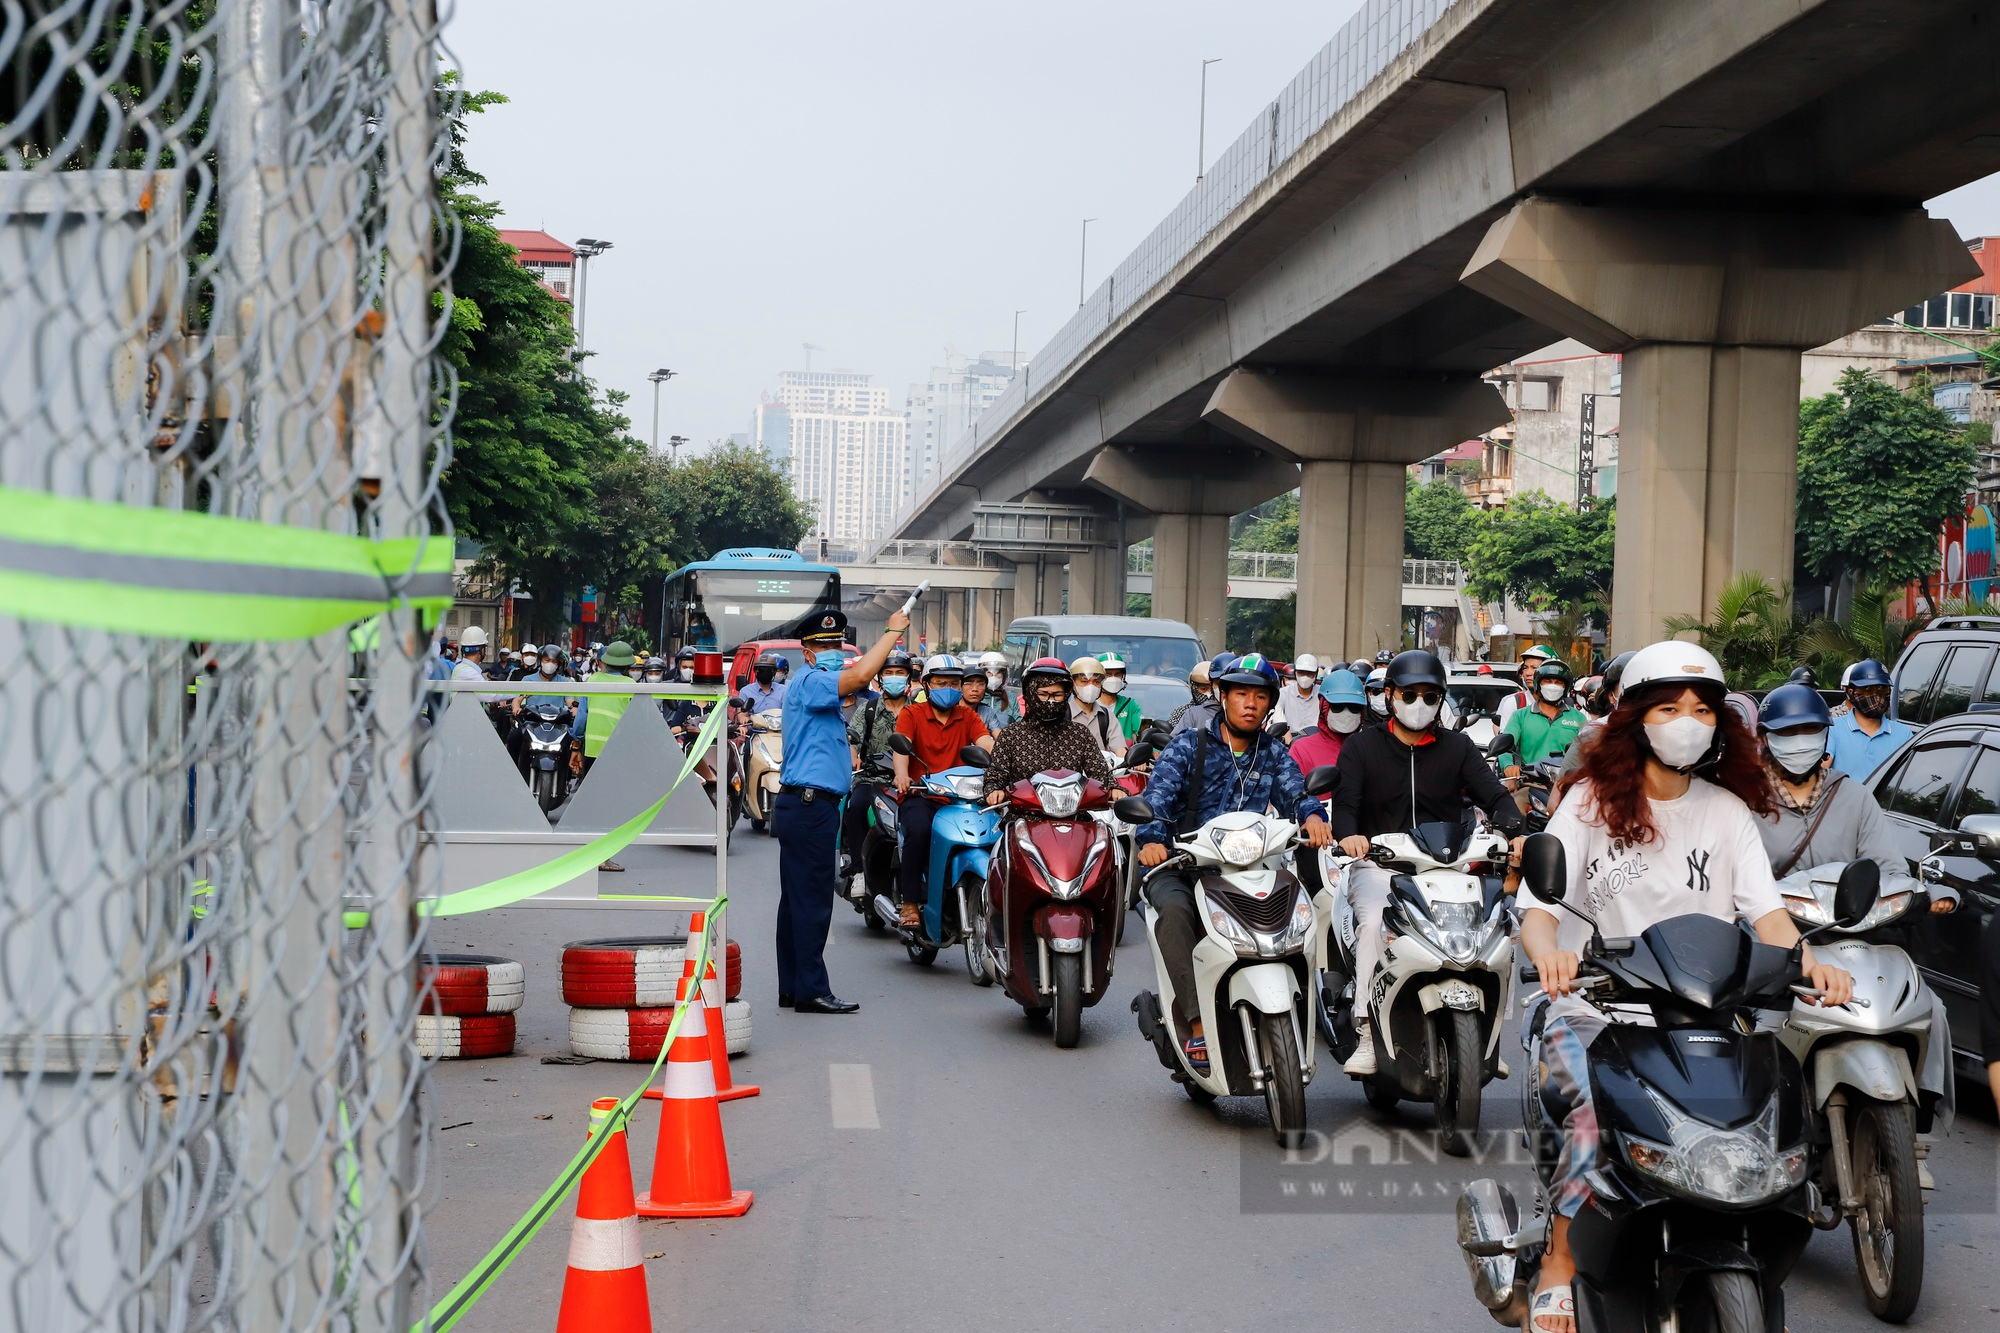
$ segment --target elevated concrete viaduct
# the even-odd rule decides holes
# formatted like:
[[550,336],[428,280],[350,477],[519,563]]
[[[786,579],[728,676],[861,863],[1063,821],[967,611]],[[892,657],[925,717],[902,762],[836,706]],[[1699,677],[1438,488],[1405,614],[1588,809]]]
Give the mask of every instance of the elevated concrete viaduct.
[[[944,462],[944,474],[903,515],[897,536],[943,538],[968,532],[976,506],[1026,497],[1100,505],[1126,539],[1155,538],[1155,605],[1219,639],[1227,515],[1297,485],[1302,488],[1300,644],[1356,653],[1396,638],[1403,466],[1507,419],[1481,372],[1565,336],[1626,353],[1614,642],[1646,641],[1668,614],[1702,612],[1732,571],[1789,576],[1799,353],[1977,273],[1949,226],[1924,215],[1921,201],[2000,169],[2000,11],[1969,0],[1372,0],[1213,166],[1202,183],[1112,275]],[[1119,552],[1072,560],[1072,603],[1116,602]]]

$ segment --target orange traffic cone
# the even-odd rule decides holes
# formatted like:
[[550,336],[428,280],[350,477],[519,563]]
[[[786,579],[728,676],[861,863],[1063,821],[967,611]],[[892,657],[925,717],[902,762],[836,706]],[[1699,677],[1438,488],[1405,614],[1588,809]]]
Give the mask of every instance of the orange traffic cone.
[[[581,1182],[556,1333],[597,1333],[615,1329],[622,1333],[651,1333],[652,1325],[625,1133],[621,1126],[584,1173]],[[594,1100],[590,1115],[590,1134],[598,1135],[619,1103],[615,1097]]]
[[661,1092],[661,1120],[650,1190],[635,1201],[639,1215],[665,1217],[741,1216],[752,1205],[753,1192],[732,1190],[707,1035],[706,1008],[700,1001],[698,984],[684,977],[679,986],[679,1001],[683,1008],[682,1026],[669,1050]]
[[734,1085],[729,1064],[721,984],[712,962],[708,966],[701,990],[705,1024],[708,1029],[708,1043],[718,1101],[727,1101],[760,1095],[761,1089],[758,1085]]

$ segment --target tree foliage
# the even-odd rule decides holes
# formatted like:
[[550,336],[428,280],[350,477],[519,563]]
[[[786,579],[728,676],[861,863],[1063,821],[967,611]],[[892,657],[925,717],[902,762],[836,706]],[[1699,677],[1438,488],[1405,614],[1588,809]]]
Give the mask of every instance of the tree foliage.
[[1718,659],[1731,686],[1738,689],[1770,688],[1783,683],[1803,658],[1808,627],[1793,605],[1790,591],[1751,571],[1735,575],[1723,588],[1709,621],[1690,616],[1668,617],[1662,624],[1668,636],[1694,632],[1698,642]]
[[1299,537],[1299,492],[1294,490],[1264,503],[1232,520],[1231,549],[1252,552],[1297,552]]
[[1466,560],[1469,547],[1480,526],[1480,511],[1471,504],[1460,487],[1446,479],[1420,485],[1411,477],[1406,486],[1404,534],[1404,553],[1407,558],[1462,562]]
[[1604,604],[1609,602],[1614,560],[1615,506],[1607,501],[1584,513],[1538,492],[1514,498],[1507,506],[1478,515],[1478,528],[1467,546],[1468,590],[1482,601],[1497,601],[1503,594],[1522,604]]
[[1976,448],[1950,416],[1916,393],[1902,393],[1866,371],[1852,367],[1843,373],[1835,392],[1801,404],[1797,491],[1797,535],[1801,561],[1814,573],[1831,578],[1851,570],[1865,583],[1902,584],[1922,580],[1928,596],[1929,576],[1936,567],[1939,530],[1960,510],[1976,476]]

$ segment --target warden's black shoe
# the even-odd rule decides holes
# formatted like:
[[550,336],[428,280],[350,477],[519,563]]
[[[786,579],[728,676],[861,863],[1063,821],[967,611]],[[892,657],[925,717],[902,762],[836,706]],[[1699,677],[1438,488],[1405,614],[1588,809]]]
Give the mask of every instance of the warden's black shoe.
[[857,1012],[860,1006],[857,1002],[842,1001],[836,997],[829,995],[798,1000],[793,1007],[797,1013],[830,1014],[846,1014]]
[[778,1006],[782,1008],[794,1008],[794,997],[781,994],[778,998]]

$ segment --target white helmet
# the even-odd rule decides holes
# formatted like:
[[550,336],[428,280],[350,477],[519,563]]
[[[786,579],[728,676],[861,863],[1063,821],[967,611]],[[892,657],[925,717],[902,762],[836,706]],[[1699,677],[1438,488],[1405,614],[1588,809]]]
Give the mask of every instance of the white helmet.
[[1293,664],[1294,674],[1305,673],[1317,674],[1321,668],[1321,663],[1315,655],[1310,653],[1299,654]]
[[923,676],[927,678],[933,675],[960,676],[964,675],[964,669],[957,658],[949,654],[936,654],[928,658],[924,664]]
[[1367,686],[1378,686],[1386,689],[1387,673],[1386,667],[1375,667],[1370,671],[1366,682]]
[[476,624],[467,628],[460,637],[460,643],[463,648],[470,649],[487,647],[488,637],[483,628]]
[[1005,670],[1007,663],[1005,656],[997,651],[989,651],[979,657],[978,664],[983,671],[991,672]]
[[1712,684],[1725,692],[1728,688],[1721,665],[1713,655],[1697,644],[1674,640],[1666,640],[1638,650],[1624,666],[1620,679],[1620,693],[1625,695],[1642,686],[1657,683]]

